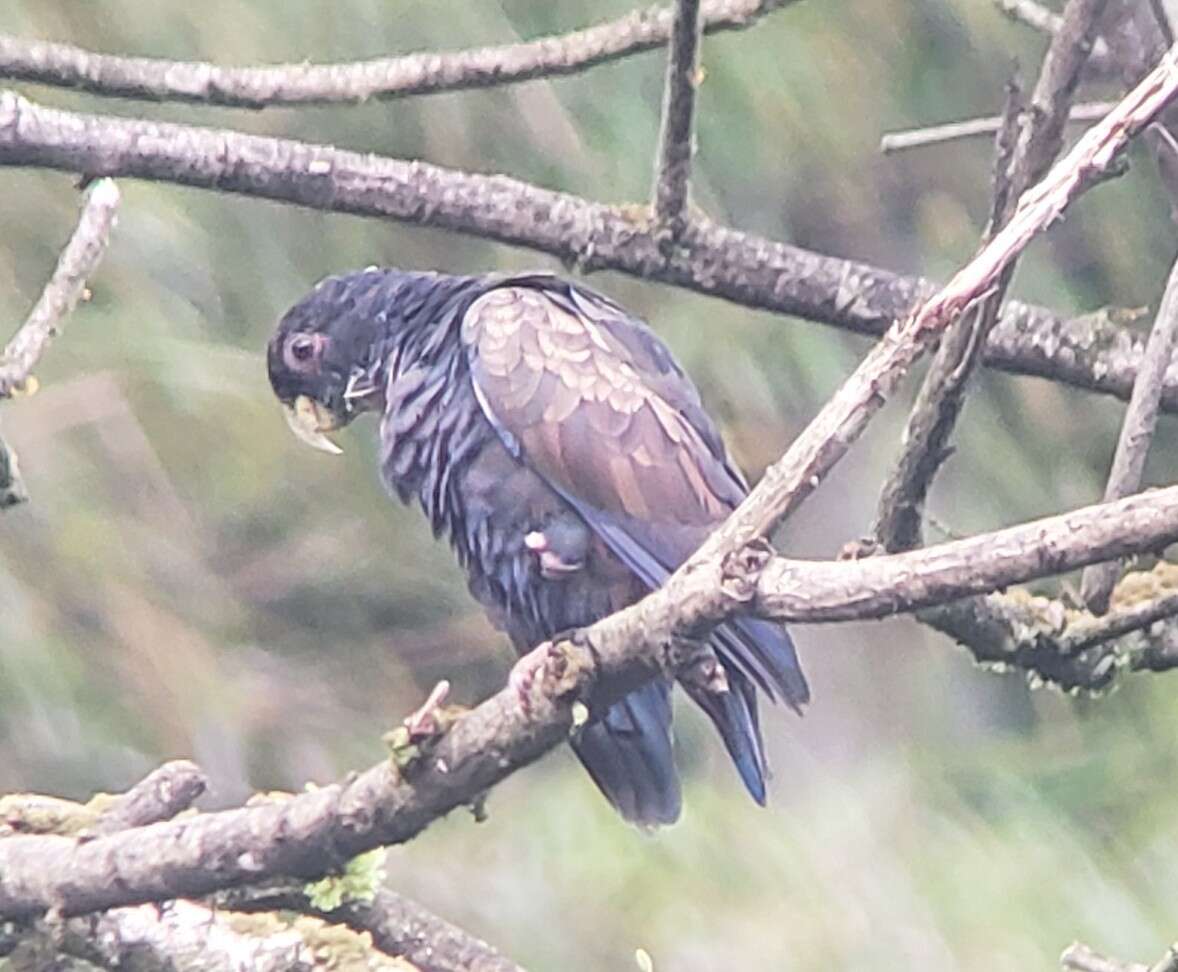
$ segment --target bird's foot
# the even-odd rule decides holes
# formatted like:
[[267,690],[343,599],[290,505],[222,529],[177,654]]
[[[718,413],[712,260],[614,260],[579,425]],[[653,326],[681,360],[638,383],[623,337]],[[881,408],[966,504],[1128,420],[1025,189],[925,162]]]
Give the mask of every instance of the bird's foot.
[[441,724],[441,708],[449,693],[450,683],[442,679],[434,687],[423,704],[416,710],[403,720],[403,725],[408,731],[410,741],[417,741],[437,735],[445,729]]
[[548,536],[544,531],[534,530],[524,536],[525,547],[536,555],[542,577],[549,580],[561,580],[582,569],[585,559],[567,559],[554,549]]
[[437,683],[421,706],[402,721],[401,725],[395,728],[384,736],[384,740],[389,749],[392,762],[401,771],[406,771],[419,762],[429,750],[431,744],[444,734],[460,713],[465,711],[462,707],[444,705],[450,686],[448,681],[443,680]]
[[517,660],[509,673],[508,684],[513,691],[526,718],[530,720],[534,713],[533,704],[534,694],[542,687],[548,662],[554,647],[552,641],[546,641]]
[[565,700],[584,689],[582,676],[594,666],[592,655],[576,631],[570,631],[540,645],[520,658],[510,672],[508,682],[526,718],[532,720],[539,702]]
[[719,695],[731,690],[724,668],[715,655],[708,651],[689,662],[679,673],[678,679],[689,690],[693,688],[712,695]]

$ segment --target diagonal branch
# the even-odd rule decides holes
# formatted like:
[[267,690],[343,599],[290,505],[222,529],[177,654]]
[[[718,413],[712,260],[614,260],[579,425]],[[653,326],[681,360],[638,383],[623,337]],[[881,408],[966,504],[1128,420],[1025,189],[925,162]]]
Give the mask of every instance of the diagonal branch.
[[[1013,20],[1019,21],[1039,31],[1050,35],[1058,32],[1063,22],[1063,17],[1034,0],[993,0],[996,6],[1005,14]],[[1098,37],[1094,39],[1089,59],[1090,65],[1103,75],[1116,73],[1116,59],[1103,38]]]
[[[1161,389],[1166,370],[1178,344],[1178,261],[1173,266],[1147,343],[1145,357],[1137,378],[1125,415],[1104,496],[1106,500],[1118,499],[1139,490],[1157,420]],[[1096,613],[1104,613],[1121,567],[1116,562],[1088,568],[1082,576],[1081,596],[1088,609]]]
[[750,603],[796,621],[891,613],[979,589],[979,551],[984,549],[985,584],[1003,586],[1178,539],[1178,486],[1028,524],[985,537],[855,562],[805,564],[773,558],[758,571],[744,572],[728,558],[726,568],[708,561],[695,571],[677,573],[668,587],[549,649],[544,689],[523,709],[516,689],[508,687],[461,717],[403,772],[387,759],[354,779],[279,801],[154,825],[85,841],[70,837],[17,835],[0,840],[0,918],[26,919],[54,907],[67,916],[155,900],[191,897],[277,875],[311,879],[340,866],[348,858],[379,846],[406,842],[440,816],[472,800],[511,773],[566,739],[574,724],[573,704],[579,697],[607,703],[644,678],[667,673],[680,660],[670,648],[678,636]]
[[23,386],[51,340],[59,333],[65,319],[83,295],[87,278],[93,274],[106,250],[115,221],[120,198],[116,183],[102,178],[87,190],[80,219],[74,233],[61,254],[56,269],[27,320],[10,341],[0,356],[0,397],[8,397]]
[[661,131],[654,192],[654,218],[658,230],[670,243],[681,236],[685,225],[694,141],[694,113],[696,89],[701,79],[699,50],[701,37],[700,0],[677,0],[665,81]]
[[[883,488],[873,532],[878,543],[886,550],[908,549],[920,543],[923,509],[932,481],[948,452],[952,433],[961,410],[970,377],[980,359],[980,350],[997,321],[1000,307],[1017,262],[1012,260],[997,280],[993,289],[974,314],[968,315],[946,335],[925,378],[905,428],[901,453]],[[999,137],[994,206],[986,238],[1010,219],[1015,202],[1046,170],[1060,150],[1064,128],[1097,25],[1107,0],[1070,0],[1053,35],[1026,113],[1022,113],[1017,141]],[[1007,117],[1016,118],[1016,112],[1008,109]]]
[[[449,52],[428,52],[349,63],[321,64],[296,63],[258,67],[224,67],[209,63],[104,55],[70,45],[0,36],[0,78],[82,89],[98,95],[158,101],[180,101],[259,109],[267,106],[348,103],[502,85],[539,78],[568,75],[667,44],[672,32],[673,10],[655,5],[582,30],[520,43]],[[761,17],[797,0],[704,0],[700,17],[705,32],[746,29]]]
[[[754,543],[800,503],[847,450],[920,351],[986,291],[1019,249],[1053,220],[1178,91],[1178,52],[1172,52],[1111,114],[1089,132],[1037,187],[1025,194],[1007,227],[940,292],[889,333],[726,523],[657,592],[557,644],[540,647],[544,676],[526,709],[511,686],[459,718],[416,760],[399,768],[388,760],[352,780],[282,801],[124,832],[81,843],[68,837],[16,836],[0,841],[0,917],[25,918],[52,908],[69,915],[153,900],[195,896],[269,876],[316,877],[366,849],[407,841],[440,816],[474,798],[562,741],[574,727],[573,704],[584,697],[603,705],[657,674],[672,674],[691,659],[690,635],[734,611],[758,604],[804,620],[814,604],[875,603],[908,609],[975,591],[979,571],[991,587],[1010,584],[1178,540],[1178,486],[1045,520],[986,538],[985,565],[979,564],[978,538],[901,555],[838,565],[800,565],[772,560]],[[777,590],[770,580],[776,570],[788,588]],[[883,576],[890,589],[872,587]]]
[[[339,150],[329,146],[228,131],[55,110],[37,106],[12,93],[0,92],[0,165],[21,165],[158,180],[448,229],[551,254],[583,270],[614,269],[749,306],[802,317],[862,334],[878,336],[936,288],[931,282],[736,231],[702,219],[691,220],[673,254],[666,258],[626,207],[611,207],[502,176],[473,175],[426,164]],[[985,347],[985,363],[1014,373],[1040,376],[1128,399],[1144,345],[1106,311],[1067,321],[1041,309],[1011,300]],[[1170,370],[1163,403],[1166,411],[1178,411],[1178,369]]]

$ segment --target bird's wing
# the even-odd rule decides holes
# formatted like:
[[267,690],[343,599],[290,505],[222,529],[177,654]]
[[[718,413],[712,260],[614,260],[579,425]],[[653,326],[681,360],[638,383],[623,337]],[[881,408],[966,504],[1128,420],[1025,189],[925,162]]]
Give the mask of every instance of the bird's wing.
[[[463,318],[462,333],[476,399],[507,447],[568,501],[619,558],[652,588],[662,583],[745,496],[745,484],[726,455],[721,439],[702,408],[696,390],[655,335],[606,297],[548,278],[537,278],[493,288],[473,303]],[[736,619],[716,630],[716,647],[772,695],[780,694],[797,707],[809,695],[788,637],[780,627],[751,619]]]

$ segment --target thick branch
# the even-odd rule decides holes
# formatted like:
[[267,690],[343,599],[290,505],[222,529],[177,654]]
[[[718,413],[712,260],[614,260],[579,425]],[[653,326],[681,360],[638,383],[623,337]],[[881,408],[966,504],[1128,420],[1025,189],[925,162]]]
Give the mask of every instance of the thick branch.
[[486,943],[433,914],[415,902],[387,890],[378,890],[371,902],[347,902],[331,912],[316,911],[311,906],[301,884],[275,883],[257,888],[247,887],[218,896],[220,903],[235,911],[292,911],[316,915],[324,920],[370,934],[375,945],[386,953],[404,958],[424,972],[523,972],[520,967]]
[[[0,92],[0,163],[152,179],[445,228],[552,254],[582,269],[613,269],[751,306],[810,319],[876,337],[935,288],[932,283],[728,229],[705,220],[690,221],[673,254],[664,258],[645,227],[624,208],[605,206],[501,176],[470,175],[430,165],[344,151],[327,146],[195,127],[61,111],[36,106],[15,94]],[[985,348],[985,362],[1008,371],[1045,377],[1128,399],[1143,343],[1104,312],[1066,321],[1045,310],[1011,301]],[[1178,412],[1178,367],[1169,371],[1163,407]]]
[[160,908],[150,905],[111,909],[101,914],[67,920],[62,927],[46,930],[44,942],[26,939],[14,955],[14,967],[54,968],[54,962],[21,964],[20,950],[38,949],[47,961],[57,952],[65,952],[110,969],[166,970],[170,972],[217,972],[228,969],[247,969],[251,972],[322,972],[352,968],[375,972],[415,972],[419,967],[371,947],[369,939],[351,930],[307,917],[285,920],[275,915],[242,916],[214,910],[184,899]]
[[24,384],[52,338],[58,334],[66,316],[71,312],[84,292],[86,280],[95,270],[106,250],[121,198],[116,184],[108,179],[100,179],[87,191],[80,218],[73,235],[62,252],[55,270],[29,317],[0,355],[0,397],[7,397]]
[[[1164,375],[1178,343],[1178,261],[1173,267],[1146,346],[1146,351],[1123,422],[1105,493],[1105,500],[1113,500],[1130,494],[1140,488],[1146,460],[1156,424]],[[1088,568],[1082,577],[1081,596],[1090,610],[1100,614],[1106,609],[1120,569],[1118,564],[1111,563]]]
[[1093,563],[1116,558],[1126,550],[1158,549],[1178,539],[1178,487],[1170,487],[979,536],[896,555],[817,563],[773,557],[761,570],[752,602],[758,614],[784,621],[837,621],[876,618],[913,611],[1009,586],[1012,575],[1028,578],[1064,573],[1082,562]]
[[667,648],[678,636],[750,603],[783,619],[805,621],[881,616],[987,588],[999,587],[1178,540],[1178,486],[983,536],[913,552],[852,562],[806,564],[774,558],[747,571],[731,558],[676,575],[667,587],[552,649],[544,691],[530,702],[530,718],[521,709],[517,690],[509,687],[460,718],[405,775],[387,760],[352,781],[295,796],[285,801],[183,819],[85,841],[59,836],[12,836],[0,841],[0,918],[27,918],[55,906],[70,915],[147,901],[196,896],[275,875],[313,878],[374,847],[407,841],[436,818],[469,801],[566,738],[573,724],[572,703],[597,691],[595,701],[608,702],[641,680],[674,667],[677,658]]
[[654,194],[654,216],[659,231],[666,234],[669,242],[679,238],[685,226],[694,138],[694,112],[696,89],[700,79],[700,60],[699,55],[701,28],[700,0],[677,0],[665,81],[659,154],[657,161]]
[[1085,944],[1077,942],[1069,946],[1060,957],[1060,963],[1063,968],[1077,972],[1176,972],[1178,968],[1178,944],[1170,946],[1162,957],[1151,965],[1110,958],[1099,953]]
[[[520,43],[450,52],[426,52],[352,63],[320,64],[295,63],[260,67],[225,67],[203,62],[185,62],[105,55],[64,44],[26,40],[0,34],[0,78],[82,89],[100,95],[160,101],[182,101],[251,108],[281,105],[347,103],[492,86],[570,74],[665,45],[671,36],[673,13],[670,7],[649,7],[586,29]],[[703,29],[709,32],[746,28],[765,15],[794,1],[784,0],[704,0],[701,13]]]

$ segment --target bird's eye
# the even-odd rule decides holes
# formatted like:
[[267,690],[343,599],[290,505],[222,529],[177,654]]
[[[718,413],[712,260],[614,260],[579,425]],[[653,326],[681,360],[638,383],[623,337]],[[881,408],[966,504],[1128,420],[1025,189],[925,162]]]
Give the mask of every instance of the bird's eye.
[[326,342],[326,338],[319,334],[300,333],[292,336],[286,347],[287,366],[299,371],[306,371],[318,363],[318,359]]

